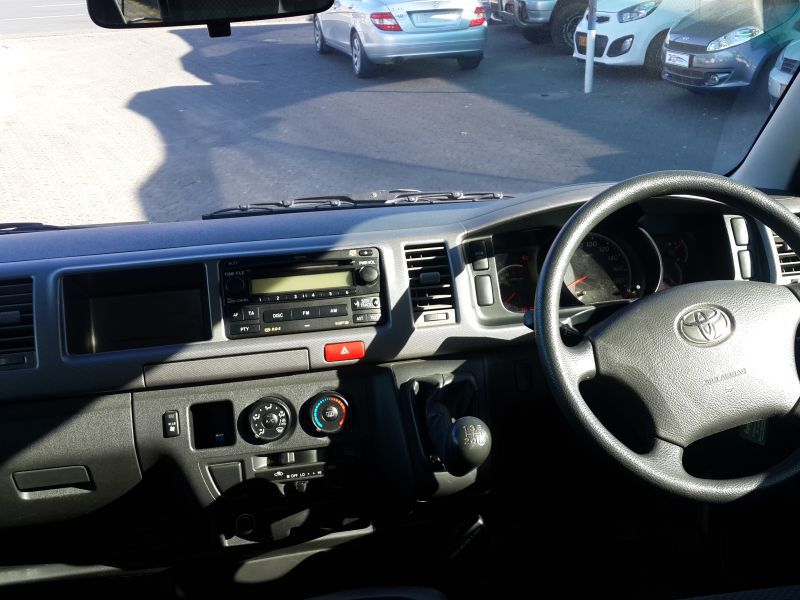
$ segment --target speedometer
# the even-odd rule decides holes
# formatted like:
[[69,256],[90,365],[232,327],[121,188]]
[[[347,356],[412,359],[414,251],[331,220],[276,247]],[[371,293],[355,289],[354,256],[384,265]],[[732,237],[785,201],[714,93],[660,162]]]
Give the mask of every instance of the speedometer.
[[640,298],[644,291],[644,281],[637,281],[633,275],[630,259],[616,242],[603,235],[592,233],[583,240],[571,260],[564,279],[564,283],[569,291],[583,304],[593,304]]

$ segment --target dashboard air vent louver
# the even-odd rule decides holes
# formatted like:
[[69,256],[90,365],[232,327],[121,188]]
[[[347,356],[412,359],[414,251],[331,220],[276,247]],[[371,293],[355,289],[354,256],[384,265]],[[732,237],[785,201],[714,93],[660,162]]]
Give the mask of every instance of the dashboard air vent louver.
[[33,366],[35,355],[35,343],[33,319],[32,286],[32,278],[22,278],[13,280],[0,281],[0,370],[11,368],[23,368]]
[[774,240],[776,248],[780,270],[780,275],[785,278],[794,277],[800,275],[800,259],[795,251],[791,249],[787,243],[779,236],[773,233]]
[[430,243],[426,244],[407,245],[405,249],[405,256],[409,277],[409,289],[413,308],[415,315],[431,311],[441,311],[454,309],[454,303],[452,281],[452,276],[445,243]]

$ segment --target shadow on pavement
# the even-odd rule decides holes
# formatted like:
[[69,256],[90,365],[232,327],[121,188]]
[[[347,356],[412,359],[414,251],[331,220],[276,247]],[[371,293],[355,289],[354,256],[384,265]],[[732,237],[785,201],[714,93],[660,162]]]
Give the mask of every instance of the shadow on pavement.
[[476,71],[460,71],[454,60],[423,60],[385,67],[378,78],[358,81],[351,72],[349,57],[342,54],[316,55],[310,22],[236,27],[231,38],[211,39],[203,28],[173,30],[191,49],[181,58],[184,69],[202,81],[195,85],[138,92],[128,107],[152,121],[163,138],[167,156],[159,169],[140,189],[140,201],[150,221],[187,219],[230,205],[305,195],[355,192],[396,187],[428,189],[489,189],[518,194],[566,183],[616,180],[643,172],[671,168],[725,171],[737,163],[767,116],[766,99],[756,94],[699,96],[644,75],[639,69],[598,69],[594,94],[583,95],[583,65],[548,46],[533,46],[509,27],[492,27],[485,60]]

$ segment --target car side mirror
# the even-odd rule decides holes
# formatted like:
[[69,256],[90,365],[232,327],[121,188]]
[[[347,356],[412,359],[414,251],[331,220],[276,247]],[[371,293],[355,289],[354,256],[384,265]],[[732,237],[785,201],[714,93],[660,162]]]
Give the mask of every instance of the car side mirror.
[[203,1],[193,0],[87,0],[89,15],[94,23],[103,28],[132,28],[198,25],[207,25],[212,37],[230,35],[230,23],[244,21],[273,19],[292,16],[307,15],[324,11],[331,7],[332,0],[210,0]]

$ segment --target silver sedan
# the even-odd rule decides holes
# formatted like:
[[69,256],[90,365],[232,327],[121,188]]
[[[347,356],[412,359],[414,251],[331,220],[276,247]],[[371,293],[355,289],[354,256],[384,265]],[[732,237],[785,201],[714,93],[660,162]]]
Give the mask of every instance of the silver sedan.
[[314,34],[317,51],[323,54],[335,49],[350,55],[356,76],[362,78],[374,75],[378,64],[392,63],[417,58],[455,58],[462,69],[474,69],[480,64],[486,43],[487,25],[485,9],[480,0],[416,0],[395,3],[376,0],[335,0],[329,10],[314,16]]

